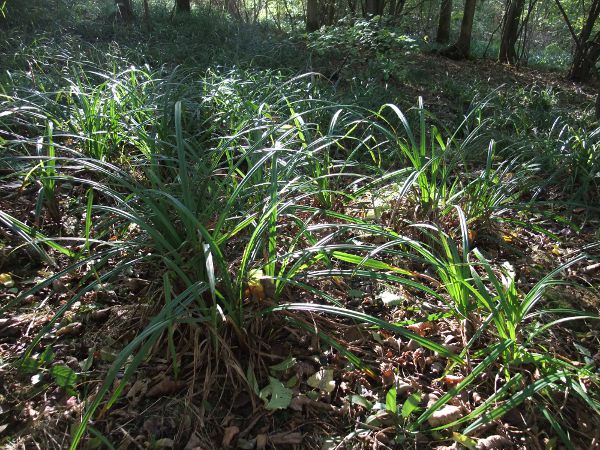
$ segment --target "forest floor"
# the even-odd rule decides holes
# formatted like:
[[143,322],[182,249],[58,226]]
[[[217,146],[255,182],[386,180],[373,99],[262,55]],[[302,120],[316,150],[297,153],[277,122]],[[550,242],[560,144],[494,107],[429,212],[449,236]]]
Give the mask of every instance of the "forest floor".
[[[495,396],[513,377],[487,363],[485,349],[495,346],[495,336],[481,335],[472,361],[459,366],[415,340],[379,326],[359,326],[355,319],[310,312],[258,315],[248,322],[244,341],[234,326],[226,327],[216,345],[202,327],[179,323],[164,332],[132,375],[125,372],[133,357],[116,366],[120,354],[159,311],[165,288],[154,264],[137,263],[115,277],[80,295],[94,268],[88,264],[72,270],[72,259],[49,248],[54,267],[23,241],[14,228],[0,226],[0,390],[0,445],[7,449],[36,448],[41,449],[68,448],[87,407],[96,399],[107,373],[117,370],[107,392],[119,394],[109,408],[104,402],[91,421],[81,448],[149,449],[274,448],[381,448],[490,449],[494,448],[551,449],[566,448],[562,434],[566,428],[573,449],[600,449],[600,419],[595,398],[598,385],[593,375],[577,374],[562,392],[552,391],[542,400],[530,399],[490,419],[469,436],[442,427],[482,409],[507,404],[506,399],[495,401]],[[587,314],[576,320],[557,324],[533,350],[596,375],[600,361],[600,325],[592,317],[600,315],[600,256],[600,219],[595,202],[563,201],[563,194],[555,185],[544,191],[540,209],[525,218],[520,210],[505,211],[501,221],[487,222],[468,234],[468,246],[480,249],[494,268],[505,265],[517,274],[519,292],[531,292],[546,275],[586,250],[587,257],[567,267],[560,275],[566,283],[549,286],[542,299],[545,310],[580,310]],[[490,94],[499,115],[524,114],[523,127],[551,128],[548,117],[565,114],[588,123],[598,86],[569,83],[561,73],[501,65],[489,60],[457,61],[415,51],[406,57],[407,68],[401,76],[377,81],[379,98],[409,110],[420,96],[441,125],[451,124]],[[245,287],[244,311],[248,314],[285,302],[318,303],[316,291],[325,292],[343,307],[393,323],[458,354],[466,348],[468,339],[485,327],[486,315],[474,317],[468,327],[437,300],[443,287],[425,261],[407,259],[402,267],[434,294],[424,294],[409,286],[353,277],[328,277],[314,282],[316,292],[289,286],[274,301],[269,280]],[[46,236],[77,237],[86,226],[86,188],[74,182],[63,184],[57,195],[61,220],[57,224],[47,212],[39,212],[39,184],[30,183],[10,165],[0,167],[0,212],[34,226]],[[515,370],[525,387],[541,385],[548,362],[526,361]],[[333,207],[337,213],[362,220],[372,212],[361,198]],[[421,422],[439,430],[412,428],[414,415],[426,410],[450,392],[455,393],[447,404]],[[358,65],[344,65],[334,97],[348,95]],[[378,220],[406,237],[423,238],[411,224],[391,221],[388,210]],[[396,201],[394,214],[419,221],[415,203]],[[512,143],[520,141],[507,121],[494,130],[498,139]],[[65,167],[65,174],[102,182],[102,178],[79,167]],[[115,228],[115,235],[100,237],[108,243],[126,241],[129,231]],[[438,221],[460,240],[459,223],[446,217]],[[81,240],[64,244],[76,254],[88,244]],[[360,359],[361,367],[351,364],[340,346]],[[13,141],[15,132],[3,130],[3,145]],[[589,398],[566,395],[579,389],[588,392]],[[547,417],[559,417],[567,424],[559,427]],[[110,267],[117,267],[120,255],[111,255]],[[26,294],[45,280],[50,280],[42,289]],[[239,242],[233,241],[227,251],[234,253]],[[67,138],[60,145],[78,147]],[[239,255],[234,255],[232,266],[239,267]],[[317,330],[327,337],[320,339],[310,330]],[[36,69],[22,69],[34,78]],[[305,206],[319,206],[313,198]],[[35,344],[27,359],[21,357]],[[272,407],[282,400],[286,407]]]

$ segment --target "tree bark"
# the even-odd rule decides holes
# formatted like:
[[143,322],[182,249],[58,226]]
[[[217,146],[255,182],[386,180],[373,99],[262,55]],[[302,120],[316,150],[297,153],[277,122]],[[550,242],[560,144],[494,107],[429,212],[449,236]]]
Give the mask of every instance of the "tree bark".
[[509,0],[506,12],[504,18],[499,54],[498,58],[499,62],[511,64],[517,61],[517,55],[515,47],[518,39],[520,20],[524,6],[524,0]]
[[600,31],[592,38],[592,34],[594,26],[600,15],[600,0],[594,0],[590,8],[587,19],[579,35],[576,40],[577,45],[572,64],[569,74],[569,78],[574,81],[585,81],[589,79],[593,69],[600,56]]
[[[242,20],[242,15],[240,11],[239,2],[236,0],[226,0],[226,9],[229,14],[233,17],[238,20]],[[256,20],[258,18],[255,18],[255,22]]]
[[365,11],[365,16],[373,16],[380,15],[383,13],[383,9],[385,5],[384,0],[366,0]]
[[306,17],[306,32],[314,32],[320,28],[319,11],[319,0],[307,0]]
[[569,78],[574,81],[581,82],[589,80],[595,67],[596,63],[600,58],[600,31],[594,40],[585,42],[580,45],[580,49],[577,50],[573,60],[572,66],[569,73]]
[[395,17],[398,18],[402,13],[404,9],[406,2],[406,0],[396,0],[393,8],[394,9],[390,8],[390,14]]
[[436,42],[442,44],[446,44],[449,42],[451,25],[452,0],[441,0],[440,10],[436,38]]
[[190,0],[176,0],[176,11],[179,12],[186,12],[186,13],[191,11],[191,7]]
[[464,10],[463,18],[461,24],[461,29],[460,33],[459,38],[456,44],[458,48],[462,53],[465,58],[469,56],[471,41],[472,31],[474,19],[476,4],[476,0],[466,0]]
[[450,58],[459,59],[467,58],[469,56],[470,50],[472,31],[475,12],[476,2],[478,0],[466,0],[465,3],[459,38],[456,43],[442,51],[441,54]]
[[148,0],[143,0],[144,14],[144,21],[149,30],[151,30],[152,26],[150,12]]
[[133,6],[132,5],[131,0],[115,0],[116,12],[116,18],[125,22],[131,22],[134,18]]

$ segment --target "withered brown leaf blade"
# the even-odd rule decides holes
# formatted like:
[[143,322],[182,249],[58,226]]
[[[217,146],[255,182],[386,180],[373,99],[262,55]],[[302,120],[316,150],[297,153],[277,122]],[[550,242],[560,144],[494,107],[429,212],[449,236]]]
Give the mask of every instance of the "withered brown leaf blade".
[[186,383],[182,381],[176,381],[169,378],[164,378],[157,384],[148,390],[146,394],[147,397],[155,397],[163,395],[167,395],[172,394],[178,391],[184,387]]

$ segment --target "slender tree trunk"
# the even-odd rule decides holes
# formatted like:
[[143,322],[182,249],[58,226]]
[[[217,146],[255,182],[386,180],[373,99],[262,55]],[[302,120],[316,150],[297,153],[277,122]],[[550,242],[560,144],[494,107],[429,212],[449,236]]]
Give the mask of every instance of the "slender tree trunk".
[[152,27],[150,12],[148,0],[143,0],[144,14],[144,21],[147,27],[148,27],[151,31]]
[[571,80],[580,82],[587,81],[591,76],[596,63],[600,58],[600,32],[598,32],[594,40],[585,42],[580,45],[580,49],[577,50],[573,60],[572,66],[569,73],[569,77]]
[[461,24],[461,29],[458,41],[457,42],[457,47],[464,57],[468,57],[469,56],[471,41],[472,31],[474,19],[476,4],[476,0],[466,0],[464,10],[463,18]]
[[176,0],[176,11],[179,12],[189,12],[191,11],[191,7],[190,0]]
[[577,45],[571,68],[568,77],[574,81],[586,81],[590,77],[597,60],[600,58],[600,31],[592,38],[592,34],[595,24],[600,16],[600,0],[594,0],[590,8],[587,19],[579,35],[576,40]]
[[131,22],[134,18],[133,6],[132,5],[131,0],[115,0],[116,12],[116,18],[125,22]]
[[438,25],[436,37],[436,42],[442,44],[446,44],[449,42],[450,34],[451,22],[452,4],[452,0],[442,0],[441,2],[440,9]]
[[377,13],[377,0],[366,0],[365,9],[365,16],[375,16]]
[[600,92],[598,92],[598,93],[595,105],[595,115],[597,120],[600,120]]
[[472,31],[476,4],[477,0],[466,0],[465,3],[459,38],[456,43],[442,51],[441,54],[450,58],[459,59],[467,58],[469,56],[470,50]]
[[383,9],[385,5],[384,0],[366,0],[365,16],[373,16],[380,15],[383,13]]
[[355,15],[356,13],[356,1],[354,0],[347,0],[348,6],[349,9],[352,15]]
[[[233,17],[238,20],[242,20],[242,17],[239,6],[239,2],[236,0],[226,0],[226,9],[229,14]],[[258,12],[261,8],[262,7],[258,7],[256,10],[257,14],[255,14],[254,21],[255,23],[257,20],[258,16]],[[268,14],[268,9],[267,7],[266,11]],[[267,6],[269,5],[264,5]]]
[[319,11],[319,0],[307,0],[306,13],[306,32],[314,32],[320,28]]
[[515,62],[517,58],[517,55],[515,47],[518,39],[520,20],[524,6],[524,0],[509,0],[508,6],[505,14],[498,59],[502,63],[507,63],[511,64]]
[[326,15],[325,13],[326,21],[326,25],[333,25],[333,24],[335,20],[335,0],[329,0],[329,1],[326,5]]
[[393,14],[395,17],[399,17],[402,13],[406,3],[406,0],[397,0],[395,6],[393,13]]

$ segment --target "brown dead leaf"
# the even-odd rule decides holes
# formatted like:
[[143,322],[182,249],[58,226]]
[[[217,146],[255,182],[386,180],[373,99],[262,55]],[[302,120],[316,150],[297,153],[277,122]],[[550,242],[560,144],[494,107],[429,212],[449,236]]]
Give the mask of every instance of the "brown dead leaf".
[[55,292],[60,293],[64,293],[68,291],[69,289],[68,285],[61,279],[56,279],[58,280],[54,280],[52,284],[52,288]]
[[281,432],[279,433],[271,434],[269,438],[271,443],[275,446],[280,445],[298,445],[302,443],[303,437],[302,433],[298,432]]
[[107,319],[110,315],[112,308],[103,308],[105,309],[96,310],[92,312],[91,312],[90,316],[92,320],[97,321],[103,321]]
[[139,292],[140,291],[144,288],[149,285],[149,281],[138,278],[125,278],[122,282],[123,286],[135,293]]
[[80,335],[83,330],[83,324],[80,322],[72,322],[57,330],[55,334],[57,335],[55,336],[76,335]]
[[311,399],[304,394],[300,394],[292,399],[289,406],[290,409],[300,412],[303,411],[304,407],[310,407],[315,409],[327,411],[332,412],[336,412],[337,408],[332,404],[327,402],[323,402]]
[[310,404],[310,399],[304,395],[300,395],[293,398],[290,403],[289,408],[295,411],[301,412],[302,411],[304,406]]
[[267,445],[268,440],[268,436],[265,434],[260,434],[256,436],[256,449],[259,450],[265,450]]
[[446,384],[450,386],[454,386],[458,384],[463,381],[465,377],[464,376],[460,376],[454,375],[449,374],[444,377],[443,380]]
[[382,382],[384,386],[391,386],[395,381],[395,375],[392,364],[383,363],[380,368],[381,372]]
[[169,395],[174,393],[178,391],[184,387],[186,383],[182,381],[176,381],[169,378],[164,378],[157,384],[148,390],[146,394],[147,397],[155,397],[163,395]]
[[203,450],[200,444],[202,443],[202,442],[197,432],[194,432],[190,437],[185,447],[184,446],[184,450]]
[[158,440],[155,442],[155,448],[173,448],[174,446],[174,441],[171,439],[167,438],[163,438]]
[[411,331],[423,337],[426,336],[429,331],[433,330],[433,324],[430,322],[419,322],[421,323],[417,323],[410,325],[409,324],[406,328]]
[[22,334],[21,326],[25,323],[14,317],[12,318],[0,319],[0,337],[13,337]]
[[224,432],[222,442],[222,447],[224,448],[228,448],[231,444],[232,440],[234,439],[236,435],[238,435],[240,431],[239,427],[235,426],[229,426],[224,429]]
[[493,435],[486,438],[479,440],[476,446],[476,450],[501,450],[513,448],[513,444],[509,439],[504,436],[498,435]]
[[445,406],[433,413],[431,417],[427,420],[432,427],[436,427],[448,424],[457,420],[461,418],[464,414],[462,408],[456,406],[450,405],[445,405]]
[[131,406],[136,406],[139,402],[144,396],[148,390],[148,385],[149,381],[146,379],[138,379],[132,386],[127,393],[126,396]]

